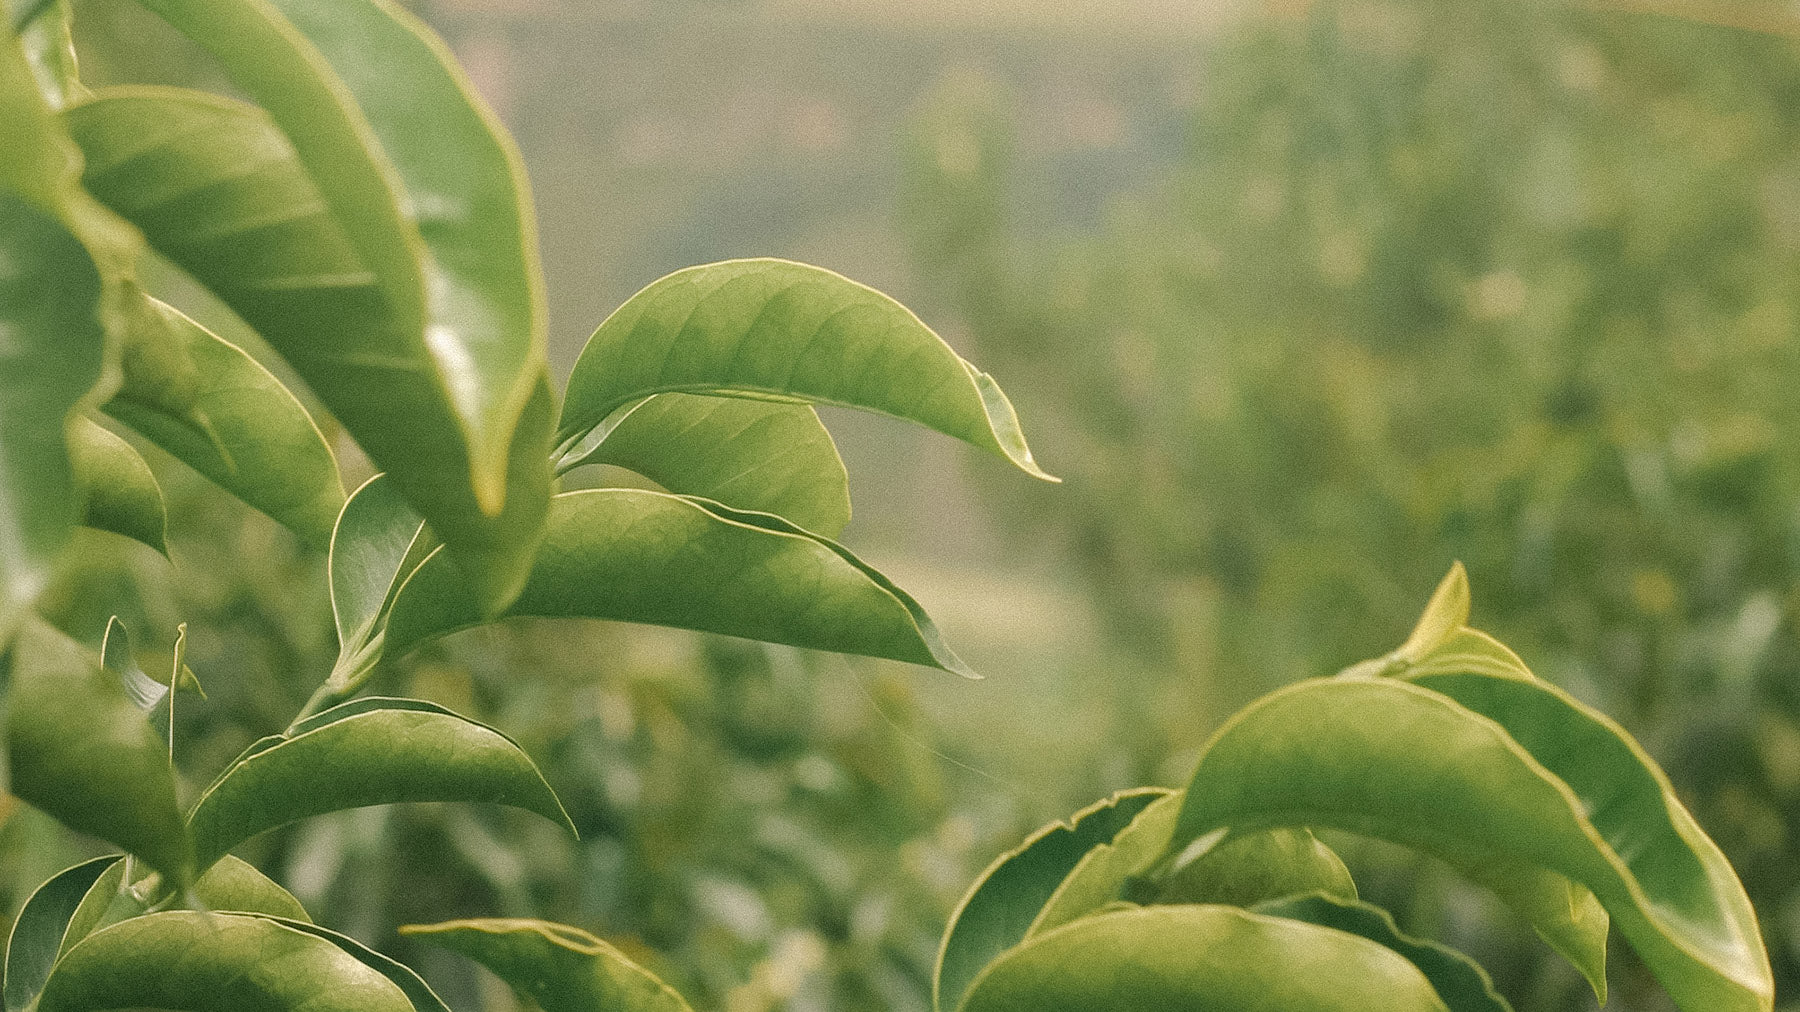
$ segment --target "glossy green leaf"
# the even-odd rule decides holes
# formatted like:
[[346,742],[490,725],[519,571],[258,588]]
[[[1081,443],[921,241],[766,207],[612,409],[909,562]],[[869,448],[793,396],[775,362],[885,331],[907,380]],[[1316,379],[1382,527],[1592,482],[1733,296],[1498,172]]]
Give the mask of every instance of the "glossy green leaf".
[[249,863],[227,854],[199,877],[192,888],[192,898],[208,910],[269,915],[296,922],[310,923],[311,919],[297,898]]
[[1013,408],[996,383],[960,357],[906,308],[879,292],[821,268],[774,259],[746,259],[693,267],[668,275],[636,294],[601,324],[579,356],[570,378],[557,437],[565,447],[577,441],[619,407],[658,392],[725,393],[806,400],[855,407],[908,419],[999,454],[1034,476],[1052,480],[1033,460]]
[[1773,983],[1754,917],[1732,870],[1668,790],[1666,780],[1617,726],[1541,683],[1477,676],[1435,676],[1426,682],[1451,688],[1504,718],[1504,724],[1440,692],[1392,679],[1329,679],[1304,682],[1270,694],[1232,718],[1204,750],[1185,802],[1174,839],[1189,840],[1220,827],[1328,826],[1374,836],[1467,861],[1505,860],[1551,870],[1591,889],[1679,1006],[1690,1011],[1771,1009]]
[[0,993],[0,1007],[7,1012],[24,1012],[40,992],[52,969],[71,919],[91,886],[119,859],[115,855],[93,859],[65,870],[39,886],[20,909],[9,936],[5,955],[4,986]]
[[[805,647],[906,661],[966,674],[967,670],[943,643],[917,603],[841,546],[792,526],[776,516],[738,512],[684,497],[636,489],[595,489],[555,496],[542,548],[525,587],[508,614],[550,617],[588,617],[679,627]],[[412,575],[394,601],[386,630],[386,648],[395,656],[425,640],[481,621],[455,570],[434,555]]]
[[103,666],[118,680],[121,687],[137,706],[147,714],[169,693],[169,687],[148,676],[136,661],[128,631],[116,615],[109,619],[102,641],[101,657]]
[[411,1003],[415,1012],[450,1012],[447,1006],[418,974],[403,964],[362,944],[349,936],[313,924],[307,920],[274,917],[275,922],[291,929],[308,933],[331,943],[385,977],[403,992]]
[[4,642],[18,610],[39,592],[79,518],[74,473],[65,436],[66,419],[101,377],[105,338],[99,320],[100,279],[94,264],[79,241],[49,215],[0,186],[0,643]]
[[565,925],[526,919],[475,919],[401,927],[401,933],[426,939],[478,961],[542,1009],[560,1012],[691,1012],[690,1006],[671,988],[598,937]]
[[[531,400],[546,396],[541,365],[522,379],[480,375],[463,327],[427,318],[420,262],[428,258],[426,242],[398,214],[400,183],[376,146],[372,132],[318,51],[265,1],[159,0],[150,4],[213,51],[270,112],[200,92],[142,88],[110,90],[68,110],[65,119],[89,160],[83,183],[99,198],[142,229],[151,244],[218,294],[281,353],[462,559],[484,594],[515,591],[538,530],[549,485],[547,454],[552,407]],[[517,436],[479,459],[470,455],[475,422],[460,415],[457,404],[523,382],[501,431],[485,421],[482,441]],[[465,312],[485,325],[494,319],[481,305],[439,306],[433,312]],[[523,331],[506,339],[542,343]]]
[[266,830],[315,815],[346,809],[399,802],[448,801],[496,803],[527,809],[573,829],[556,796],[530,759],[507,736],[428,702],[368,697],[344,704],[296,724],[285,735],[264,739],[231,764],[199,799],[188,819],[201,869],[238,844]]
[[1132,891],[1168,848],[1182,801],[1180,792],[1173,792],[1151,803],[1109,842],[1090,849],[1045,902],[1026,932],[1027,939],[1093,913]]
[[197,369],[197,383],[192,397],[180,411],[153,398],[136,398],[128,387],[104,406],[105,411],[216,484],[291,529],[315,547],[326,544],[344,496],[336,460],[313,419],[285,386],[245,352],[215,335],[171,307],[149,299],[150,310],[162,320],[168,339],[179,343]]
[[1592,891],[1560,874],[1525,862],[1472,853],[1464,856],[1439,855],[1460,874],[1488,890],[1532,926],[1533,930],[1554,950],[1570,962],[1590,984],[1598,1001],[1604,1004],[1607,999],[1606,962],[1610,917]]
[[989,865],[952,913],[941,944],[933,976],[933,1006],[942,1011],[956,1008],[975,976],[997,955],[1021,941],[1046,901],[1083,856],[1095,847],[1110,841],[1144,809],[1169,792],[1157,787],[1120,793],[1081,810],[1067,820],[1045,826]]
[[671,393],[658,395],[619,410],[568,455],[558,469],[564,472],[585,464],[607,464],[633,470],[671,492],[718,501],[738,509],[777,514],[814,533],[836,538],[849,522],[851,511],[846,471],[832,439],[810,406]]
[[404,992],[384,975],[326,939],[262,916],[170,910],[123,921],[95,932],[66,952],[43,990],[36,1012],[93,1012],[105,1009],[177,1009],[199,1012],[410,1012],[414,1007]]
[[1229,906],[1181,905],[1137,908],[1097,914],[1037,936],[999,957],[978,977],[961,1008],[965,1012],[1141,1012],[1148,1009],[1211,1012],[1447,1012],[1425,975],[1398,952],[1355,935],[1286,918],[1269,917]]
[[129,537],[166,554],[166,509],[161,489],[147,463],[124,439],[82,416],[72,419],[69,430],[69,455],[81,508],[81,524]]
[[339,518],[333,533],[328,565],[334,619],[340,643],[340,668],[380,630],[379,622],[400,585],[434,544],[421,519],[404,500],[394,482],[384,474],[373,477],[351,496]]
[[1317,891],[1352,901],[1357,900],[1356,884],[1340,858],[1308,830],[1301,828],[1280,828],[1268,830],[1209,834],[1185,850],[1158,886],[1154,903],[1204,903],[1249,906],[1284,897]]
[[40,620],[29,619],[21,626],[14,649],[13,679],[7,725],[12,793],[76,830],[107,840],[137,855],[179,884],[189,881],[191,864],[189,845],[164,744],[113,675],[92,654]]
[[1291,918],[1361,936],[1397,952],[1413,963],[1423,973],[1451,1012],[1513,1012],[1509,1003],[1495,990],[1488,973],[1466,955],[1439,943],[1414,938],[1401,932],[1390,913],[1374,905],[1336,895],[1312,894],[1263,903],[1255,907],[1255,912],[1271,916]]
[[131,890],[131,883],[126,881],[127,863],[123,857],[114,857],[88,889],[68,921],[58,952],[58,958],[80,941],[102,927],[144,914],[147,904]]

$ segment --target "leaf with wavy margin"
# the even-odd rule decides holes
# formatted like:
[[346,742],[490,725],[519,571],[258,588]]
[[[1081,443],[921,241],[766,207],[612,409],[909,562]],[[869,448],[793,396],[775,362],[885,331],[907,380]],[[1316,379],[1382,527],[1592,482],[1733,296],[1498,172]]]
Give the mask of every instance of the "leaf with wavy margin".
[[599,938],[570,926],[529,919],[470,919],[426,925],[404,925],[400,933],[421,938],[460,953],[482,964],[539,1007],[564,1012],[692,1012],[690,1006],[669,986]]

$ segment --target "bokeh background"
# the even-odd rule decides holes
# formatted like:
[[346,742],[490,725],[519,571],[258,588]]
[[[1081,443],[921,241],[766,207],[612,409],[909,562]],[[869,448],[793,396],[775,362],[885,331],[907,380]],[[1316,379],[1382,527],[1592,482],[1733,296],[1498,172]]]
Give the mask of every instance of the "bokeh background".
[[[578,844],[529,816],[457,806],[360,810],[268,835],[245,850],[330,923],[419,966],[455,1008],[513,1010],[512,996],[470,964],[397,938],[396,924],[477,915],[543,915],[598,932],[660,971],[705,1009],[926,1009],[938,931],[974,874],[1029,830],[1115,788],[1182,782],[1207,734],[1232,710],[1277,684],[1330,672],[1395,645],[1452,559],[1469,566],[1477,623],[1515,647],[1538,672],[1619,718],[1657,757],[1743,877],[1765,925],[1782,1001],[1800,993],[1800,74],[1800,13],[1759,0],[1058,0],[434,0],[410,5],[445,35],[522,145],[539,209],[558,372],[611,307],[668,270],[732,256],[779,255],[826,265],[897,295],[1008,389],[1055,488],[944,439],[869,416],[827,412],[851,470],[856,516],[844,540],[918,596],[985,680],[656,629],[528,622],[453,636],[390,674],[385,690],[427,696],[502,727],[541,762],[583,831]],[[335,654],[322,563],[276,527],[149,450],[172,502],[172,560],[98,532],[46,606],[65,629],[96,644],[110,613],[125,617],[148,670],[166,665],[177,622],[190,624],[190,661],[211,695],[181,713],[179,765],[202,785],[250,740],[283,727]],[[1366,892],[1412,928],[1475,953],[1522,1012],[1594,1007],[1579,978],[1485,896],[1407,853],[1339,838]],[[84,74],[92,82],[152,81],[228,89],[203,56],[125,0],[75,0]],[[0,795],[0,910],[95,847]],[[1670,1009],[1624,949],[1615,950],[1613,1009]],[[164,288],[213,325],[255,347],[255,339],[171,273]],[[367,468],[345,443],[352,485]]]

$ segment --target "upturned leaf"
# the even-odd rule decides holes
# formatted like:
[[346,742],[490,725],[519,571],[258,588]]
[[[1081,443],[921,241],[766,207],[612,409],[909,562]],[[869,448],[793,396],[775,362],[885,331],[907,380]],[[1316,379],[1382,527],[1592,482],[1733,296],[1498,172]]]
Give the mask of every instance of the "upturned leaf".
[[37,997],[49,975],[61,948],[70,921],[89,889],[120,858],[108,856],[93,859],[59,873],[39,886],[20,909],[9,936],[5,957],[4,986],[0,993],[0,1007],[7,1012],[24,1012]]
[[1182,800],[1180,791],[1157,798],[1109,841],[1089,850],[1062,881],[1032,921],[1026,933],[1027,939],[1103,909],[1107,904],[1120,900],[1168,849]]
[[1085,854],[1110,840],[1146,807],[1169,792],[1156,787],[1115,794],[1078,812],[1065,821],[1050,824],[1033,833],[1020,846],[999,857],[981,874],[951,916],[941,943],[933,976],[933,1007],[944,1012],[955,1009],[977,974],[996,956],[1021,941],[1042,907]]
[[671,492],[718,501],[738,509],[778,514],[808,531],[836,538],[850,520],[851,510],[846,471],[832,439],[810,406],[671,393],[658,395],[620,409],[570,452],[558,469],[564,472],[586,464],[607,464],[633,470]]
[[571,374],[556,438],[570,447],[617,409],[642,397],[661,392],[720,393],[836,404],[908,419],[999,454],[1033,476],[1053,480],[1033,460],[1013,408],[995,381],[961,358],[906,308],[879,292],[821,268],[775,259],[746,259],[692,267],[664,277],[637,293],[601,324],[582,351]]
[[336,669],[348,669],[382,629],[382,619],[405,577],[436,547],[420,516],[404,501],[395,483],[384,474],[374,476],[350,496],[334,528],[327,565],[334,618],[341,649]]
[[542,1009],[564,1012],[691,1012],[691,1008],[673,989],[602,940],[586,932],[564,925],[528,919],[470,919],[426,925],[404,925],[399,932],[428,940],[481,963]]
[[[818,649],[901,660],[968,675],[916,602],[843,547],[767,514],[751,514],[684,497],[637,489],[593,489],[554,496],[543,546],[523,590],[507,614],[546,617],[587,617],[670,626]],[[413,573],[394,600],[386,629],[386,650],[395,657],[427,639],[479,623],[482,618],[454,570],[435,554]]]
[[74,473],[64,432],[69,415],[102,376],[105,337],[98,317],[101,286],[97,269],[80,242],[50,215],[0,185],[0,333],[6,336],[0,343],[0,643],[4,643],[18,613],[40,591],[79,517]]
[[965,1012],[1137,1012],[1147,1009],[1222,1010],[1246,1012],[1448,1012],[1420,969],[1392,949],[1352,934],[1291,919],[1259,915],[1233,906],[1179,905],[1126,909],[1089,916],[1035,937],[999,956],[976,980],[960,1008]]
[[107,840],[139,856],[181,887],[190,881],[191,853],[164,744],[116,678],[90,652],[40,620],[31,617],[22,624],[15,643],[7,731],[12,793],[76,830]]
[[414,1012],[451,1012],[441,999],[417,973],[401,963],[364,945],[347,935],[313,924],[308,920],[298,920],[279,916],[270,918],[282,926],[316,936],[335,945],[347,954],[384,976],[404,993],[411,1003]]
[[1400,931],[1392,916],[1385,910],[1368,903],[1340,896],[1318,893],[1265,902],[1254,907],[1254,912],[1299,920],[1367,938],[1408,958],[1426,977],[1451,1012],[1513,1012],[1509,1003],[1496,991],[1487,972],[1465,954],[1433,941],[1416,939]]
[[1182,853],[1170,873],[1157,884],[1153,903],[1204,903],[1249,906],[1289,896],[1316,891],[1353,902],[1358,894],[1353,879],[1339,856],[1304,828],[1279,828],[1246,832],[1226,832],[1214,838],[1196,841],[1204,846]]
[[[1754,917],[1732,870],[1668,789],[1667,781],[1617,726],[1542,683],[1478,676],[1434,676],[1428,688],[1392,679],[1327,679],[1299,683],[1266,696],[1229,720],[1203,751],[1173,839],[1184,842],[1221,827],[1326,826],[1369,835],[1449,856],[1453,863],[1501,861],[1548,869],[1590,889],[1683,1010],[1769,1010],[1773,983]],[[1469,702],[1436,690],[1441,685]]]
[[126,920],[95,932],[67,951],[40,995],[37,1012],[90,1012],[101,1009],[179,1009],[204,1012],[413,1012],[413,1002],[389,978],[325,938],[262,916],[170,910]]
[[239,843],[269,829],[326,812],[390,803],[459,801],[503,804],[530,810],[574,830],[558,799],[528,756],[500,732],[425,701],[371,697],[345,703],[297,723],[283,735],[262,739],[233,762],[203,794],[188,817],[199,867],[205,869]]
[[151,298],[148,308],[160,321],[168,339],[179,343],[196,367],[197,381],[191,397],[180,409],[154,398],[139,397],[128,387],[103,406],[109,414],[230,493],[284,525],[314,547],[326,544],[344,496],[336,460],[311,416],[285,386],[244,351],[217,336],[174,309]]
[[69,453],[81,509],[82,525],[132,538],[166,555],[166,508],[160,488],[148,465],[131,445],[114,433],[83,417],[72,418],[69,430]]

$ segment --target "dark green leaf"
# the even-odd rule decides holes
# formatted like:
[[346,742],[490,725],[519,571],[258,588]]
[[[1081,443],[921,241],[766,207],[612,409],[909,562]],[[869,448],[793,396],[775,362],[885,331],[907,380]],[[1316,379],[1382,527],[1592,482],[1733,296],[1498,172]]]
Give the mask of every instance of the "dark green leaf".
[[1068,821],[1048,824],[988,866],[952,914],[941,944],[933,977],[933,1006],[940,1010],[955,1010],[975,976],[997,955],[1021,941],[1046,901],[1087,852],[1110,841],[1150,804],[1169,792],[1157,787],[1116,794],[1074,814]]
[[75,829],[109,841],[137,855],[179,884],[187,884],[192,866],[188,838],[180,814],[165,745],[117,681],[92,654],[40,620],[28,619],[21,627],[15,647],[7,733],[13,793]]
[[912,313],[885,295],[824,269],[774,259],[750,259],[692,267],[667,276],[637,293],[602,323],[579,356],[570,379],[557,436],[564,446],[572,445],[619,407],[658,392],[731,393],[841,404],[908,419],[1002,455],[1028,473],[1048,479],[1031,456],[1011,404],[993,380],[962,359]]
[[385,976],[407,996],[415,1012],[451,1012],[445,1004],[417,973],[397,961],[363,945],[348,936],[313,924],[307,920],[298,920],[282,917],[273,917],[276,922],[286,927],[311,934],[332,943],[370,968]]
[[976,980],[961,1008],[966,1012],[1140,1012],[1150,1009],[1196,1012],[1448,1012],[1426,978],[1411,962],[1387,947],[1344,932],[1289,919],[1263,916],[1228,906],[1182,905],[1127,909],[1087,917],[1035,937],[997,958]]
[[1295,919],[1361,936],[1395,951],[1408,959],[1424,974],[1451,1012],[1513,1012],[1509,1003],[1495,991],[1487,973],[1469,957],[1453,949],[1431,941],[1415,939],[1401,932],[1389,912],[1370,904],[1335,895],[1313,894],[1259,904],[1254,912]]
[[105,1009],[177,1009],[204,1012],[414,1012],[407,995],[386,976],[324,938],[261,916],[172,910],[130,919],[97,931],[67,951],[41,994],[37,1012],[92,1012]]
[[691,1012],[690,1006],[671,988],[599,938],[565,925],[526,919],[471,919],[427,925],[405,925],[400,933],[421,937],[480,962],[541,1008],[558,1012]]
[[42,989],[59,952],[71,918],[91,886],[119,858],[108,856],[90,860],[61,872],[38,887],[21,908],[12,928],[6,948],[2,1007],[7,1012],[24,1012]]
[[388,607],[403,580],[436,546],[419,515],[406,504],[395,484],[385,475],[376,475],[355,492],[344,507],[333,533],[328,568],[334,617],[340,644],[340,655],[332,677],[352,669],[380,629]]
[[[524,589],[508,614],[553,617],[589,617],[680,627],[806,647],[895,659],[967,674],[961,662],[940,641],[934,627],[916,603],[844,548],[766,514],[746,514],[682,497],[636,489],[596,489],[554,496],[544,544]],[[388,651],[395,656],[431,637],[476,624],[481,618],[454,570],[434,555],[413,574],[394,601],[386,632]]]
[[201,869],[243,841],[269,829],[318,814],[372,805],[421,801],[455,801],[505,804],[533,811],[566,826],[571,824],[555,795],[524,751],[499,732],[429,703],[413,700],[364,699],[348,703],[298,723],[288,734],[259,742],[231,765],[203,794],[188,819]]
[[849,522],[851,510],[846,472],[831,437],[809,406],[670,393],[658,395],[622,409],[578,446],[558,469],[566,471],[585,464],[609,464],[637,472],[671,492],[719,501],[735,508],[779,515],[814,533],[836,538]]
[[124,439],[83,417],[75,417],[69,426],[69,454],[81,507],[81,524],[129,537],[166,554],[166,509],[160,487],[146,462]]

